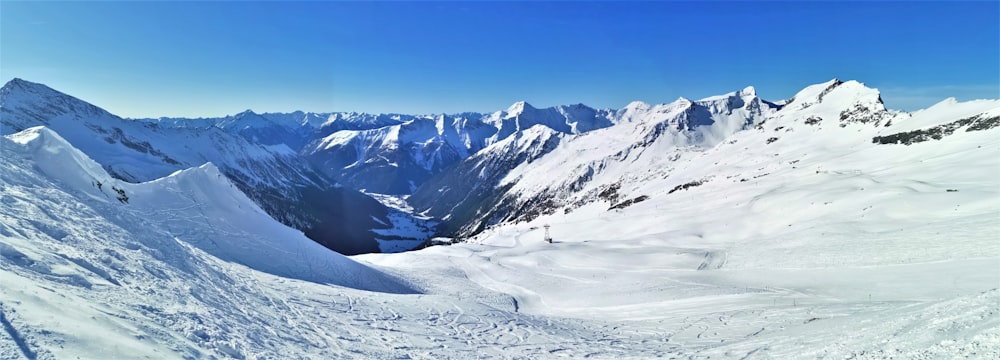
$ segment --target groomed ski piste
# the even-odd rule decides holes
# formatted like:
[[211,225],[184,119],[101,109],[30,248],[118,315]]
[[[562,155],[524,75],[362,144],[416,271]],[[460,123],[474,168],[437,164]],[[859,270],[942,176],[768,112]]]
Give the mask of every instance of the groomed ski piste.
[[[815,124],[794,111],[823,86],[806,91],[756,129],[742,131],[714,147],[673,157],[650,150],[597,175],[624,180],[619,191],[623,199],[646,198],[615,210],[601,200],[525,222],[500,224],[462,243],[399,254],[339,256],[269,217],[209,164],[136,185],[114,180],[102,167],[50,129],[35,127],[0,139],[0,359],[213,358],[654,358],[1000,358],[1000,127],[975,132],[960,128],[944,138],[910,144],[873,144],[873,136],[928,128],[972,116],[1000,117],[1000,101],[947,102],[910,114],[895,114],[891,125],[876,129],[866,124],[836,124],[840,108],[825,113],[820,102],[809,106],[828,123]],[[543,188],[580,149],[608,146],[619,130],[613,127],[571,139],[582,146],[564,146],[514,172],[517,188]],[[848,85],[826,97],[853,96]],[[554,243],[542,241],[547,224]]]

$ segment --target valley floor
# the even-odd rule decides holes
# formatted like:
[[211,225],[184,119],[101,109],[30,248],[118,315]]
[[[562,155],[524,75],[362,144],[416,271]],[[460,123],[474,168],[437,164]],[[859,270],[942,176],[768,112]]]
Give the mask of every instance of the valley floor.
[[[541,230],[527,225],[505,227],[479,239],[493,245],[463,245],[433,248],[412,254],[368,255],[359,258],[398,270],[432,293],[489,304],[512,302],[515,312],[578,326],[572,330],[547,326],[521,329],[536,340],[556,335],[567,339],[553,343],[535,343],[528,352],[518,353],[498,344],[495,332],[477,330],[471,346],[495,345],[493,354],[503,357],[554,355],[645,358],[652,356],[750,358],[949,358],[953,357],[994,358],[1000,354],[1000,257],[990,256],[960,260],[924,261],[915,256],[911,263],[880,266],[727,268],[727,250],[675,247],[676,241],[648,238],[626,241],[559,239],[553,244],[543,243]],[[471,288],[465,278],[495,294]],[[454,332],[456,342],[463,340],[462,332]]]

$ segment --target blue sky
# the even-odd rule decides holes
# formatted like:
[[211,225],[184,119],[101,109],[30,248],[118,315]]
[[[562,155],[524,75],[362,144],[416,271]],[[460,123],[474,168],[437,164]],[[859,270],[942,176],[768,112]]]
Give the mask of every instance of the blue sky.
[[126,117],[185,116],[220,116],[250,109],[257,111],[348,111],[426,113],[499,110],[523,99],[536,106],[581,103],[600,108],[619,108],[634,100],[663,104],[682,96],[695,99],[755,86],[760,96],[770,100],[786,99],[805,86],[835,78],[855,79],[880,89],[888,107],[909,110],[925,107],[951,95],[962,100],[1000,97],[1000,5],[996,2],[557,2],[298,2],[4,2],[0,2],[0,82],[16,77],[43,83]]

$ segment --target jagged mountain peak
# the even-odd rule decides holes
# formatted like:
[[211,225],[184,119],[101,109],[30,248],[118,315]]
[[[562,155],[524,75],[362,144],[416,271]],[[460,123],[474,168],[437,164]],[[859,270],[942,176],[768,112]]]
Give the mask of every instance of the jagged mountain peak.
[[650,104],[643,101],[637,101],[632,101],[621,110],[646,110],[650,108],[651,106]]
[[542,108],[538,108],[525,101],[520,101],[513,104],[504,111],[501,112],[505,118],[513,118],[521,116],[551,116],[546,114],[553,114],[557,113],[566,116],[578,116],[578,114],[590,114],[596,111],[596,109],[581,103],[554,106]]
[[0,90],[0,95],[6,100],[13,97],[18,97],[22,95],[27,95],[36,98],[42,98],[46,99],[54,97],[64,97],[79,100],[74,97],[56,90],[44,84],[29,81],[18,78],[14,78],[6,83]]
[[[262,128],[275,127],[279,126],[279,124],[263,114],[259,114],[250,109],[248,109],[239,113],[228,116],[217,124],[216,126],[222,128],[227,128],[232,127],[240,129]],[[298,124],[288,123],[289,126]]]
[[86,107],[88,111],[105,111],[97,107],[71,95],[61,92],[41,83],[32,82],[18,78],[14,78],[6,83],[0,90],[0,99],[5,107],[15,105],[21,103],[30,103],[52,105],[60,105],[64,106],[71,105],[75,107]]
[[[701,104],[716,102],[734,102],[732,101],[741,99],[744,101],[750,100],[758,97],[756,90],[753,86],[748,86],[743,89],[720,95],[711,96],[694,101],[694,103]],[[691,102],[691,101],[682,97],[681,99]]]
[[809,86],[798,92],[794,97],[783,104],[781,111],[785,118],[794,121],[808,115],[817,118],[837,120],[843,128],[851,123],[870,123],[876,126],[890,120],[895,112],[886,110],[878,90],[855,80],[843,81],[839,79],[833,79],[826,82]]
[[233,117],[238,118],[246,116],[254,116],[259,114],[255,113],[252,109],[247,109],[243,111],[232,116]]
[[507,108],[506,112],[508,117],[512,117],[520,115],[524,113],[533,110],[537,109],[526,101],[518,101]]
[[[869,88],[862,83],[855,80],[844,81],[835,78],[827,82],[811,85],[804,88],[797,93],[789,103],[797,103],[807,107],[810,105],[824,102],[828,96],[836,92],[842,95],[851,95],[858,100],[868,100],[872,102],[880,102],[879,93],[877,89]],[[852,99],[844,99],[843,96],[837,98],[840,101]]]
[[15,78],[0,88],[0,135],[14,133],[38,125],[47,125],[54,121],[66,120],[76,122],[98,123],[122,120],[103,109],[75,97],[56,90],[46,85]]
[[23,83],[28,83],[28,82],[20,78],[15,77],[4,84],[3,88],[13,87],[18,86],[18,87],[26,85]]
[[16,88],[25,89],[34,88],[47,89],[51,91],[56,91],[43,84],[29,81],[19,78],[15,77],[6,83],[2,88],[6,89],[11,88]]

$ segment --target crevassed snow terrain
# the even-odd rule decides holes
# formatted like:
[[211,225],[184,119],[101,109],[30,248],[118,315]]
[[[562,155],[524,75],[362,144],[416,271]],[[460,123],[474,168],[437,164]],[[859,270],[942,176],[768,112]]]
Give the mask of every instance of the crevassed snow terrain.
[[[470,179],[488,179],[489,195],[515,210],[470,216],[482,226],[462,243],[400,254],[339,256],[270,218],[209,163],[136,185],[113,180],[104,169],[54,131],[35,126],[0,139],[0,358],[630,358],[995,358],[1000,357],[1000,131],[1000,101],[944,102],[913,114],[885,110],[876,91],[856,82],[833,81],[809,87],[780,105],[759,100],[752,88],[706,99],[651,106],[635,102],[585,133],[556,131],[545,124],[534,124],[486,146],[455,167]],[[542,242],[547,224],[554,243]]]

